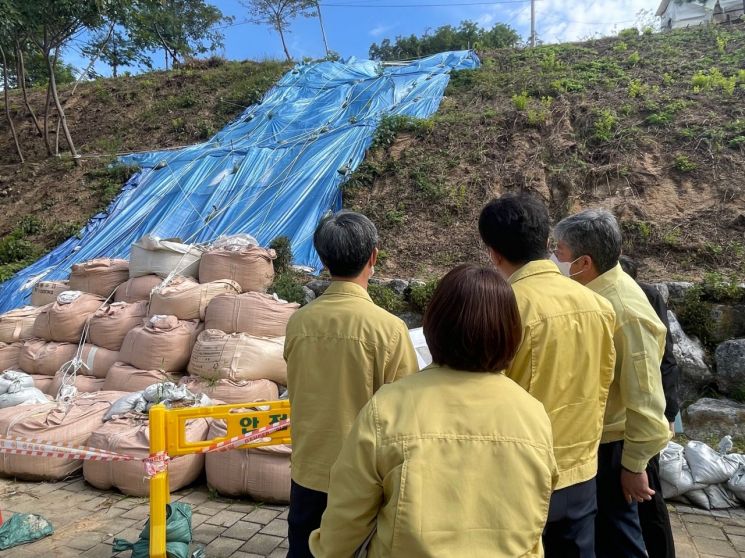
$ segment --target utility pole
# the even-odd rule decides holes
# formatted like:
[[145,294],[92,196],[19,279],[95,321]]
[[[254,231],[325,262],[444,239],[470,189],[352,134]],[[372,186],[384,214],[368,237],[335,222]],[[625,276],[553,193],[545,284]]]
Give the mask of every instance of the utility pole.
[[535,0],[531,0],[531,37],[530,39],[531,47],[536,47],[536,41],[535,18]]

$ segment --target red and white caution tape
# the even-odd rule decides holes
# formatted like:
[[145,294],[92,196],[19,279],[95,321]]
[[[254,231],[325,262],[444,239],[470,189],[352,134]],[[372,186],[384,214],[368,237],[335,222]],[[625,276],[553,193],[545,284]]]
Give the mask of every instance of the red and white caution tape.
[[285,429],[290,426],[290,419],[283,419],[275,423],[220,442],[211,445],[200,450],[200,453],[205,453],[227,451],[263,438],[268,434]]

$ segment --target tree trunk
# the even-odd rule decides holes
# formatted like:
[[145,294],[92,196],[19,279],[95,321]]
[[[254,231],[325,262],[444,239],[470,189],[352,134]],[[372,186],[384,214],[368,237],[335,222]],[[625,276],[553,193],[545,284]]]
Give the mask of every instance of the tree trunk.
[[316,0],[316,8],[318,15],[324,46],[325,51],[327,58],[329,55],[329,49],[327,39],[323,22],[321,8],[320,3]]
[[51,84],[48,84],[46,97],[44,117],[43,136],[48,156],[52,156],[53,153],[49,139],[49,119],[51,96]]
[[21,86],[24,103],[31,117],[39,135],[42,136],[43,132],[38,119],[29,102],[27,94],[26,83],[26,73],[22,50],[17,42],[16,45],[16,49],[18,64],[18,77]]
[[113,64],[112,67],[112,76],[115,78],[117,78],[117,70],[118,66],[115,64]]
[[285,54],[288,62],[292,62],[292,58],[288,50],[285,40],[283,31],[281,26],[278,26],[278,30],[281,40],[284,51]]
[[54,65],[49,52],[45,52],[45,57],[46,59],[50,82],[50,87],[55,106],[58,112],[58,117],[62,126],[63,131],[74,161],[77,167],[81,165],[80,158],[76,150],[68,127],[64,110],[60,102],[56,84],[56,79],[54,73]]
[[9,98],[8,91],[9,87],[8,83],[7,64],[5,53],[2,47],[0,45],[0,53],[2,60],[4,95],[5,112],[7,117],[18,155],[21,163],[24,163],[24,159],[17,135],[11,115],[9,107]]

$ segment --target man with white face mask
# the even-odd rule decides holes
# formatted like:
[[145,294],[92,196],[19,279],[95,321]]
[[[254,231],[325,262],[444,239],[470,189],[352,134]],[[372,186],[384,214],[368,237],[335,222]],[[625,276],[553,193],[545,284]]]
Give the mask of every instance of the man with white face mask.
[[636,504],[652,499],[655,493],[649,486],[646,470],[648,462],[665,447],[670,437],[667,420],[664,415],[665,401],[660,372],[660,364],[664,353],[666,330],[641,289],[622,269],[619,263],[622,241],[620,229],[614,215],[602,210],[587,210],[562,220],[556,227],[554,233],[557,244],[555,255],[565,274],[607,299],[613,306],[616,313],[614,340],[617,355],[614,379],[610,389],[599,453],[597,482],[598,512],[596,523],[596,553],[599,558],[614,557],[642,558],[647,556]]
[[562,275],[555,264],[548,260],[549,214],[543,203],[531,196],[506,194],[488,204],[482,211],[479,221],[479,231],[495,267],[511,283],[518,304],[523,328],[522,340],[515,357],[505,373],[543,404],[552,424],[555,457],[559,471],[559,480],[550,502],[548,521],[542,537],[547,558],[594,558],[596,498],[597,451],[602,429],[604,412],[615,361],[613,334],[615,319],[613,310],[606,300]]

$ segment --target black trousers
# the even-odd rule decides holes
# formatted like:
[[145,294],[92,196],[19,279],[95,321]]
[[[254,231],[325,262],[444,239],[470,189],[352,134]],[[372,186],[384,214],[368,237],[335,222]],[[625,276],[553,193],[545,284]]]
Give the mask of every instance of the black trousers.
[[659,474],[659,456],[655,456],[648,464],[647,471],[650,486],[656,493],[652,500],[638,504],[638,512],[644,540],[649,558],[675,558],[675,546],[667,507],[664,500]]
[[548,520],[543,535],[543,545],[546,558],[594,558],[595,518],[597,510],[596,493],[596,483],[595,478],[587,481],[558,490],[552,494],[549,507]]
[[623,441],[600,444],[598,454],[597,497],[598,511],[596,520],[595,549],[597,558],[647,558],[636,502],[629,504],[625,499],[620,481],[621,475],[621,460],[623,449]]
[[290,506],[288,516],[288,539],[289,547],[287,558],[313,558],[309,548],[309,537],[312,531],[320,527],[321,519],[327,505],[327,493],[308,489],[291,480]]

